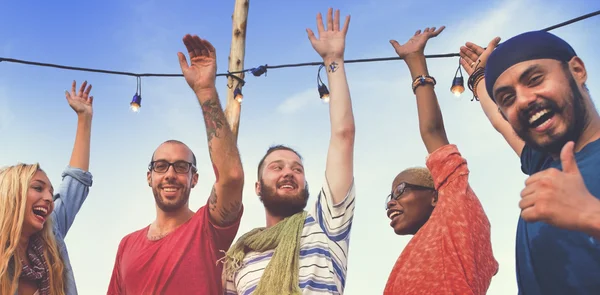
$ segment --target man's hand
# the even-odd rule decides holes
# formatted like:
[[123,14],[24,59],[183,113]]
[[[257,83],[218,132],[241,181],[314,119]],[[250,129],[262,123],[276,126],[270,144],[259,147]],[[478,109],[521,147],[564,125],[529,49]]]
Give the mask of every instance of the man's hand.
[[526,186],[521,193],[522,200],[518,204],[522,210],[521,215],[524,220],[528,222],[541,221],[565,229],[586,232],[590,230],[589,222],[596,219],[600,211],[600,200],[596,199],[587,189],[574,157],[574,142],[568,142],[563,148],[560,155],[562,166],[562,171],[552,168],[539,172],[529,177],[525,182]]
[[217,68],[216,63],[216,50],[208,40],[200,39],[197,35],[192,36],[188,34],[182,39],[188,51],[191,61],[191,65],[188,65],[187,59],[183,53],[178,52],[178,56],[182,72],[187,82],[194,92],[197,92],[202,90],[211,89],[215,87],[216,72]]
[[317,14],[318,39],[311,29],[307,28],[308,37],[313,47],[322,58],[326,61],[338,59],[343,59],[345,47],[345,38],[347,33],[350,20],[350,16],[346,16],[344,27],[340,29],[340,14],[339,10],[336,10],[334,19],[333,14],[333,9],[329,8],[327,16],[327,26],[325,29],[323,22],[321,13]]
[[424,49],[427,42],[430,38],[436,37],[446,28],[443,26],[438,29],[434,27],[430,28],[426,28],[422,33],[421,30],[417,30],[415,34],[403,45],[401,45],[395,40],[390,40],[391,44],[394,48],[399,57],[404,59],[406,61],[411,59],[414,57],[421,58],[424,54]]
[[490,41],[486,49],[483,48],[473,43],[468,42],[463,46],[460,47],[460,62],[466,72],[470,75],[478,68],[484,68],[490,55],[493,51],[498,45],[500,41],[500,37],[496,37]]
[[92,87],[91,83],[86,89],[87,81],[84,81],[79,90],[79,92],[76,92],[76,81],[73,81],[72,86],[71,92],[66,91],[65,94],[68,102],[72,109],[76,112],[78,116],[82,115],[91,117],[93,114],[93,107],[92,109],[93,101],[93,96],[89,96]]

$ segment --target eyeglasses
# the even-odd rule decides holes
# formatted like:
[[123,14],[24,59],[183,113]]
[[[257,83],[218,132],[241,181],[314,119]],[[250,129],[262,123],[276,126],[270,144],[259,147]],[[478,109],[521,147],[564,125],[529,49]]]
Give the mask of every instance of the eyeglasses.
[[149,166],[148,169],[158,173],[166,173],[172,165],[176,173],[183,174],[188,173],[192,169],[196,172],[196,167],[192,163],[184,161],[177,161],[173,163],[163,160],[156,161],[152,161]]
[[393,192],[386,197],[385,205],[385,209],[388,210],[388,204],[393,198],[393,200],[397,200],[400,198],[407,188],[409,189],[418,190],[430,190],[435,191],[435,189],[434,188],[417,185],[404,182],[402,182],[395,188]]

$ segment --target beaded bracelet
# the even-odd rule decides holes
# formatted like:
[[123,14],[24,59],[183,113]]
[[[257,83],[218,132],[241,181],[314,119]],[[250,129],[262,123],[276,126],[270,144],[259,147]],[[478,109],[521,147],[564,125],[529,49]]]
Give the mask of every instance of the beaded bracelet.
[[480,67],[475,70],[470,76],[468,80],[468,85],[469,89],[473,92],[474,96],[478,101],[477,88],[478,84],[484,79],[484,68]]
[[430,85],[435,86],[436,84],[436,79],[428,75],[421,75],[419,76],[418,76],[413,80],[412,84],[413,94],[414,92],[416,95],[416,90],[419,86],[427,84],[432,84]]

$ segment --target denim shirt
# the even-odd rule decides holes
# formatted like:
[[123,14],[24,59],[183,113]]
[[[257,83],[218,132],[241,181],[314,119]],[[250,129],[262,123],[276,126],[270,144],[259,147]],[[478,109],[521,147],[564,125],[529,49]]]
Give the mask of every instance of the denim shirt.
[[62,181],[57,193],[54,197],[54,209],[52,213],[52,218],[54,225],[54,231],[55,237],[60,254],[64,264],[64,283],[66,295],[78,295],[73,272],[69,258],[66,245],[64,241],[65,237],[82,205],[88,196],[89,189],[92,185],[92,176],[90,172],[86,172],[78,168],[67,167],[62,174]]

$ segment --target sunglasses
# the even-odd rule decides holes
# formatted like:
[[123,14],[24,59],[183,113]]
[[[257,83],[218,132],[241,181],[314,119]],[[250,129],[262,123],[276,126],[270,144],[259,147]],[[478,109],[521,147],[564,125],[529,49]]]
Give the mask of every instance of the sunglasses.
[[385,206],[385,210],[388,210],[388,203],[392,200],[398,200],[402,195],[405,191],[406,189],[419,190],[428,190],[435,191],[435,189],[431,187],[429,187],[402,182],[394,189],[392,193],[391,193],[386,197]]

